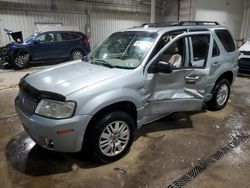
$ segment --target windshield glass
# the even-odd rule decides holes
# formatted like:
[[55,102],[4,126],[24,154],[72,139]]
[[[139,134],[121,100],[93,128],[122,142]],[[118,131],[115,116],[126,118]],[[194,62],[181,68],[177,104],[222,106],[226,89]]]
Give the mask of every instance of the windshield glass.
[[38,35],[38,33],[35,33],[25,39],[24,42],[26,43],[32,40],[32,39]]
[[101,44],[91,52],[88,56],[90,60],[102,60],[114,67],[123,68],[134,68],[140,65],[144,58],[147,53],[152,46],[157,36],[157,33],[144,32],[132,31],[128,31],[124,32],[118,32],[113,34],[109,37]]

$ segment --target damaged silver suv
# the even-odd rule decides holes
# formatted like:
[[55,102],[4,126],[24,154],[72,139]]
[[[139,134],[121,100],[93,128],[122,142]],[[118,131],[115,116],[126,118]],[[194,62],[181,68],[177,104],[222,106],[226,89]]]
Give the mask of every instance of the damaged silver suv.
[[146,24],[114,33],[93,50],[83,61],[77,60],[58,65],[23,77],[19,82],[20,91],[15,101],[16,110],[23,124],[24,128],[33,140],[39,145],[47,149],[62,152],[77,152],[82,150],[84,155],[89,155],[101,162],[110,162],[121,158],[129,149],[133,141],[135,131],[147,123],[174,112],[183,111],[198,111],[205,107],[211,110],[219,110],[225,107],[229,98],[231,85],[236,76],[238,69],[237,61],[239,53],[236,49],[232,37],[227,28],[213,22],[178,22],[176,23],[164,23]]

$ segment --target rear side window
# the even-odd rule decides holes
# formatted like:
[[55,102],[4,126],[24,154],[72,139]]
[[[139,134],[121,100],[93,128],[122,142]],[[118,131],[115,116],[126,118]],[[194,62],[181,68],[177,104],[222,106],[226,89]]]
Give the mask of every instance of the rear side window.
[[235,44],[233,39],[231,35],[228,30],[224,29],[218,29],[220,30],[215,30],[216,35],[217,35],[221,42],[227,52],[231,52],[235,51]]
[[216,57],[220,55],[220,51],[216,41],[214,39],[213,44],[213,48],[212,57]]
[[61,39],[65,41],[66,40],[74,40],[80,38],[80,36],[76,34],[66,33],[61,33]]

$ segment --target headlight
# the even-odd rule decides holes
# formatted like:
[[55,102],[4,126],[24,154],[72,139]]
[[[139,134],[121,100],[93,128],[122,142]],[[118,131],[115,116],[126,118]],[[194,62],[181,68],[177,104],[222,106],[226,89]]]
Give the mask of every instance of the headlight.
[[10,49],[8,47],[4,47],[0,49],[0,51],[2,55],[6,55],[9,51]]
[[63,102],[46,99],[42,99],[38,105],[35,111],[36,114],[47,117],[52,118],[59,119],[68,118],[72,117],[75,110],[76,104],[75,102],[71,101]]

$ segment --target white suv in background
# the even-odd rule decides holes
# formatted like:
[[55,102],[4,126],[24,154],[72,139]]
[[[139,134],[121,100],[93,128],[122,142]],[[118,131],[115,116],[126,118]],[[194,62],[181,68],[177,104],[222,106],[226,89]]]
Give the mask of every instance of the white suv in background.
[[250,37],[239,49],[239,50],[241,53],[239,57],[239,72],[246,73],[250,73]]

